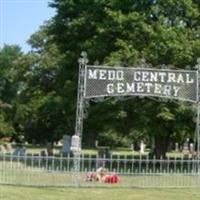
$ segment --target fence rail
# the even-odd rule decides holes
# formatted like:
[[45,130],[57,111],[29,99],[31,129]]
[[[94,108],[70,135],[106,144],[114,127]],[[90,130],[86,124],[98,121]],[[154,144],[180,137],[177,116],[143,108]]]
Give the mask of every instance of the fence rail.
[[[194,159],[178,158],[157,159],[153,158],[138,156],[140,157],[112,155],[108,158],[100,158],[95,155],[83,155],[83,154],[76,158],[70,155],[63,157],[33,155],[29,155],[0,154],[0,184],[28,185],[33,186],[72,186],[95,187],[196,187],[200,185],[199,166],[200,161]],[[109,174],[116,174],[119,178],[119,182],[115,184],[101,183],[94,181],[86,181],[86,175],[89,173],[95,172],[100,166],[105,167],[108,171]],[[74,163],[79,163],[78,171],[74,168]]]

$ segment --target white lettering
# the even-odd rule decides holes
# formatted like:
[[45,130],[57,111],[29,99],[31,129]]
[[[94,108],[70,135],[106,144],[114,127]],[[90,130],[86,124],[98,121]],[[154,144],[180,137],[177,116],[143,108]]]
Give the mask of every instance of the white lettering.
[[156,84],[148,83],[139,82],[135,83],[133,81],[130,85],[130,83],[125,83],[119,82],[115,84],[113,83],[111,83],[107,84],[106,89],[107,93],[112,95],[113,94],[120,94],[137,93],[152,94],[153,97],[154,93],[156,95],[166,96],[170,97],[171,96],[177,97],[180,95],[178,94],[181,88],[182,87],[167,85],[163,85],[155,83]]
[[119,80],[124,80],[124,72],[122,71],[117,71],[116,75],[116,79]]
[[169,85],[164,85],[164,87],[163,94],[167,96],[171,96],[171,91],[172,87]]
[[160,84],[155,83],[154,93],[157,94],[161,94],[162,85]]
[[115,80],[115,71],[113,70],[109,70],[108,73],[108,80]]
[[126,83],[127,91],[127,93],[131,92],[135,92],[135,83],[132,83],[131,85],[128,83]]
[[117,93],[124,93],[125,92],[123,86],[124,88],[124,84],[122,83],[117,83]]
[[99,79],[102,80],[106,80],[106,75],[105,77],[106,73],[106,70],[99,70]]
[[89,71],[88,79],[97,79],[97,70],[96,69],[92,71],[90,68]]
[[179,74],[177,79],[177,83],[184,83],[184,79],[182,75],[183,74]]
[[113,94],[114,92],[114,85],[112,83],[108,83],[110,84],[107,84],[107,89],[106,87],[107,90],[108,95],[109,94]]
[[194,79],[190,79],[190,74],[186,74],[186,83],[188,84],[192,83],[190,84],[194,83]]
[[173,86],[175,87],[173,87],[174,91],[174,96],[177,97],[178,95],[178,93],[180,89],[180,87]]
[[138,71],[134,72],[134,81],[140,81],[141,79],[141,72],[136,72]]
[[144,92],[144,83],[140,82],[138,82],[137,85],[137,92]]
[[160,80],[161,82],[165,82],[166,72],[159,72],[159,75],[161,79]]
[[149,77],[149,72],[142,72],[142,81],[146,82],[149,81],[148,75]]
[[150,72],[150,81],[153,82],[157,82],[157,77],[158,73],[156,72]]
[[[189,97],[190,93],[185,94],[184,92],[186,89],[191,90],[193,85],[196,81],[195,73],[189,72],[176,71],[170,70],[166,71],[162,70],[160,71],[157,69],[153,70],[143,69],[134,69],[132,72],[130,69],[114,68],[105,68],[101,67],[100,69],[95,69],[88,67],[87,70],[87,74],[88,82],[85,84],[93,84],[100,87],[95,88],[98,90],[97,94],[102,95],[126,95],[130,94],[134,95],[145,95],[160,96],[160,97],[164,96],[170,98],[174,98],[174,97],[178,98],[193,99]],[[87,85],[86,95],[91,96],[96,95]],[[185,85],[190,84],[192,85]],[[183,88],[188,87],[185,89]]]
[[151,91],[152,83],[145,83],[146,89],[147,89],[147,93],[151,93]]
[[175,77],[175,73],[168,73],[168,81],[166,82],[170,83],[172,82],[176,83]]

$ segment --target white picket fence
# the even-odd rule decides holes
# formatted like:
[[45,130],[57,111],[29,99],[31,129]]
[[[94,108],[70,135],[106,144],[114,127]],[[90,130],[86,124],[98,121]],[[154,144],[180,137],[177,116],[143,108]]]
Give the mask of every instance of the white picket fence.
[[[200,183],[199,164],[200,162],[194,159],[176,158],[158,159],[140,156],[128,156],[112,155],[108,158],[100,158],[96,155],[80,155],[77,161],[73,156],[69,155],[65,157],[30,155],[31,154],[24,155],[4,154],[0,154],[0,184],[36,186],[44,186],[63,187],[70,186],[91,187],[139,187],[143,188],[148,187],[155,187],[153,188],[161,187],[165,188],[170,187],[176,188],[177,187],[198,187]],[[94,181],[86,181],[86,173],[95,172],[100,165],[106,168],[110,174],[117,174],[119,178],[119,182],[114,184],[105,183],[101,183]],[[74,163],[79,163],[78,172],[74,165]]]

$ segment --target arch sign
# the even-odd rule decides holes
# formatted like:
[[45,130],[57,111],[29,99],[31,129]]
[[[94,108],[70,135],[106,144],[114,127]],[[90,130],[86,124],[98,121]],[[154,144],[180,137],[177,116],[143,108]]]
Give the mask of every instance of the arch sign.
[[198,61],[197,70],[176,70],[168,69],[146,68],[113,67],[107,66],[101,66],[87,65],[88,61],[86,52],[81,54],[82,57],[79,60],[79,71],[78,90],[77,103],[76,116],[75,135],[80,137],[79,144],[79,149],[74,155],[77,159],[75,166],[78,175],[78,171],[80,163],[78,162],[79,154],[81,150],[81,141],[82,135],[84,114],[85,100],[93,98],[122,96],[147,96],[165,98],[191,102],[195,103],[197,106],[196,128],[197,146],[197,158],[200,159],[200,113],[199,90],[199,80],[200,62],[200,58]]
[[95,66],[85,65],[84,88],[84,98],[90,98],[112,96],[149,96],[166,98],[184,100],[182,101],[198,102],[198,70],[173,70],[167,69],[135,68],[131,68],[99,66]]

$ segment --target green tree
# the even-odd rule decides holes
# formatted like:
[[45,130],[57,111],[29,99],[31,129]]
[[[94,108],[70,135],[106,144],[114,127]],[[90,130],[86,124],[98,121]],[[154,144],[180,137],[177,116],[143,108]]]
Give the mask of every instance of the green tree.
[[15,130],[12,123],[13,115],[12,108],[13,110],[13,103],[15,100],[18,88],[17,84],[14,82],[13,75],[13,69],[14,63],[22,53],[19,46],[13,45],[4,45],[0,50],[0,138],[5,137],[11,137],[15,134]]
[[[126,67],[140,62],[144,58],[155,66],[162,64],[169,64],[181,69],[188,65],[193,66],[200,55],[200,22],[199,17],[200,5],[198,1],[190,0],[171,1],[159,0],[124,1],[116,0],[77,0],[54,0],[50,5],[57,13],[48,24],[44,25],[40,30],[31,37],[29,42],[32,46],[33,52],[23,57],[20,63],[25,66],[18,69],[21,90],[19,95],[20,99],[21,109],[25,110],[24,115],[20,116],[22,112],[18,111],[18,116],[21,122],[26,117],[26,130],[30,138],[39,136],[38,140],[57,139],[64,133],[73,134],[74,130],[78,72],[78,66],[77,61],[82,50],[87,50],[91,64],[96,60],[103,64],[113,65],[117,62]],[[192,115],[192,110],[182,112],[182,104],[170,103],[160,103],[149,101],[145,99],[134,98],[125,102],[117,102],[113,100],[100,104],[92,103],[84,131],[84,142],[88,144],[88,137],[92,141],[99,137],[104,143],[110,134],[117,144],[126,141],[126,137],[136,138],[136,132],[139,138],[144,137],[149,138],[154,137],[156,147],[154,152],[156,156],[165,155],[170,139],[176,140],[179,136],[183,137],[183,133],[192,134],[193,123],[188,126],[183,126],[183,122]]]
[[[15,127],[28,141],[32,142],[43,143],[58,141],[66,131],[65,112],[66,108],[64,99],[60,93],[61,88],[59,82],[60,80],[58,76],[59,75],[63,57],[60,53],[55,44],[48,42],[48,37],[46,33],[46,25],[44,25],[35,33],[31,36],[28,42],[32,47],[31,51],[17,60],[15,64],[15,80],[20,84],[20,89],[18,92],[18,97],[15,104],[15,116],[14,120]],[[20,66],[20,69],[17,67]]]

